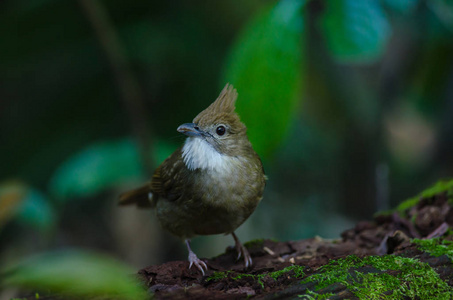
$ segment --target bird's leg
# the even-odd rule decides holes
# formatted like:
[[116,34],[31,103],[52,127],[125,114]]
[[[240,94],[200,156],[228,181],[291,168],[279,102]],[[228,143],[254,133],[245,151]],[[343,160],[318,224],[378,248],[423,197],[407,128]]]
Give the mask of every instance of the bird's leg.
[[205,270],[209,269],[208,268],[206,264],[206,263],[199,259],[195,253],[191,250],[190,244],[190,240],[186,238],[185,242],[187,246],[188,252],[189,252],[188,259],[190,263],[189,268],[190,269],[192,265],[195,265],[202,273],[204,277],[205,274]]
[[239,259],[242,255],[244,260],[245,266],[245,268],[248,268],[252,266],[252,259],[248,251],[242,244],[234,232],[232,232],[232,235],[235,241],[235,247],[238,253],[238,255],[237,259],[239,260]]

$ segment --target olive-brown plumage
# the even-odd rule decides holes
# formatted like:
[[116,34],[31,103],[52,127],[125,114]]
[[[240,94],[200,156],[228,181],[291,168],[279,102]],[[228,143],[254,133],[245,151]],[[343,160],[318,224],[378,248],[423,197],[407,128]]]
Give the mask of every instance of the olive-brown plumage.
[[205,263],[196,257],[190,248],[190,239],[196,235],[233,234],[239,255],[244,257],[246,268],[251,264],[251,259],[247,251],[238,240],[234,232],[252,213],[262,198],[265,182],[265,176],[261,161],[253,149],[246,134],[246,128],[235,111],[237,93],[232,85],[227,84],[215,102],[195,117],[192,123],[187,123],[178,127],[178,131],[188,136],[184,144],[165,160],[156,170],[149,184],[121,195],[120,204],[135,204],[140,207],[155,208],[157,216],[162,227],[186,241],[189,252],[190,265],[194,264],[203,272],[207,267]]

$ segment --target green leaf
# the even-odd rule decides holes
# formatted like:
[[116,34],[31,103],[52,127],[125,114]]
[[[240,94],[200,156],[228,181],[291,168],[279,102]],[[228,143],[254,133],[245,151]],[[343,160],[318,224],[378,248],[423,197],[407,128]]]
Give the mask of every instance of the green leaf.
[[8,181],[0,184],[0,229],[6,223],[11,220],[16,220],[20,223],[32,228],[35,228],[39,230],[46,231],[52,228],[56,221],[56,218],[54,210],[50,205],[49,200],[39,191],[20,182],[14,181]]
[[449,0],[428,0],[427,3],[428,7],[432,10],[437,17],[440,22],[450,31],[450,34],[453,30],[453,1]]
[[[98,142],[89,146],[85,149],[71,157],[58,168],[50,180],[50,191],[57,199],[62,200],[74,197],[86,197],[92,195],[126,181],[134,181],[143,180],[145,175],[141,165],[140,156],[137,144],[131,139],[123,139],[123,140],[104,142]],[[157,142],[155,144],[156,153],[154,155],[157,161],[163,161],[175,148],[167,143]]]
[[381,7],[380,3],[376,0],[359,1],[353,0],[335,0],[325,2],[327,7],[324,14],[321,19],[321,28],[325,37],[328,48],[335,60],[341,63],[372,63],[381,56],[385,49],[389,39],[391,29],[388,21]]
[[48,198],[43,195],[40,191],[30,188],[25,195],[25,199],[23,202],[18,215],[18,219],[21,223],[29,225],[31,227],[37,228],[45,230],[52,228],[56,221],[56,218],[54,210],[50,205]]
[[419,1],[420,0],[382,0],[384,3],[394,10],[401,13],[405,13],[410,12],[414,10]]
[[302,8],[306,1],[302,0],[282,0],[274,7],[256,16],[240,35],[233,47],[227,62],[223,84],[230,81],[237,89],[239,96],[237,103],[237,110],[248,129],[248,135],[256,151],[262,156],[269,156],[276,148],[284,138],[295,113],[301,88],[303,63],[302,58],[302,43],[303,27]]
[[33,290],[67,294],[69,296],[74,296],[91,297],[102,296],[106,299],[146,299],[146,293],[132,275],[134,271],[112,258],[103,255],[81,251],[72,250],[68,251],[51,252],[37,255],[27,259],[15,265],[6,268],[2,270],[3,276],[2,287],[14,287],[25,288]]

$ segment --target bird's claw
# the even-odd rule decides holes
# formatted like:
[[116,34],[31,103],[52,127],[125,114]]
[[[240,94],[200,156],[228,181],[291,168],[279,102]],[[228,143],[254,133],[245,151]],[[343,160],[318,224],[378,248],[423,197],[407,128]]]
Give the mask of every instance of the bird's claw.
[[199,259],[194,252],[189,252],[189,256],[188,258],[190,263],[189,265],[189,269],[194,265],[201,271],[203,276],[205,275],[205,270],[207,271],[208,268],[205,262]]
[[237,260],[238,260],[243,256],[245,267],[246,269],[252,266],[252,259],[248,251],[242,244],[238,243],[236,243],[236,249],[238,253]]

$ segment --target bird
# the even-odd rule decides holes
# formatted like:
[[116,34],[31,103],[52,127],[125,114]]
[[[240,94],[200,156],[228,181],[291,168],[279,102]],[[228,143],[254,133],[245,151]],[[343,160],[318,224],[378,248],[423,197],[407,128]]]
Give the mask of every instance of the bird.
[[185,142],[162,163],[155,171],[150,182],[136,189],[120,194],[119,205],[134,204],[141,208],[150,208],[155,210],[160,225],[166,230],[185,241],[188,251],[189,270],[194,264],[204,276],[209,267],[192,250],[190,244],[192,238],[200,235],[231,234],[235,242],[235,248],[238,254],[237,259],[243,258],[246,269],[252,266],[252,259],[247,249],[240,241],[234,231],[252,214],[262,199],[267,178],[260,158],[253,148],[247,134],[247,129],[234,108],[238,95],[233,85],[227,83],[216,100],[196,116],[191,123],[184,123],[176,129],[187,137]]

